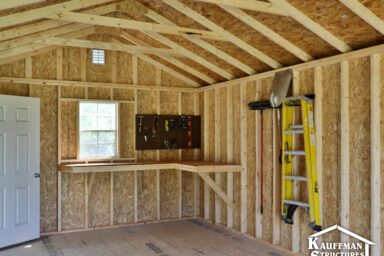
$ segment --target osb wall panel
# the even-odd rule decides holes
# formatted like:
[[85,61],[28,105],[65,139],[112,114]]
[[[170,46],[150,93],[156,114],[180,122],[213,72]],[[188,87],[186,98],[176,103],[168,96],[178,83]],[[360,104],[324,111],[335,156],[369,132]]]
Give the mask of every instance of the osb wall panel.
[[61,150],[61,155],[62,159],[77,159],[77,151],[78,143],[77,145],[78,129],[78,122],[77,118],[78,108],[78,102],[61,102],[61,146],[60,144]]
[[109,88],[105,88],[89,87],[88,90],[88,99],[106,100],[112,99],[111,98],[111,91]]
[[87,88],[76,86],[62,86],[61,89],[61,97],[64,98],[73,98],[84,99],[85,97],[85,90],[87,90]]
[[135,123],[133,122],[134,118],[134,105],[129,103],[119,103],[119,136],[120,134],[119,143],[119,153],[121,158],[130,158],[134,157],[134,152],[135,148],[134,141],[134,127]]
[[114,185],[113,183],[114,188],[113,192],[114,204],[114,224],[119,224],[130,223],[134,222],[134,172],[118,172],[113,174],[114,175],[113,179]]
[[[111,187],[110,180],[110,173],[96,173],[93,183],[92,190],[89,194],[89,207],[88,211],[89,219],[89,227],[106,226],[110,224],[110,185]],[[87,179],[90,180],[90,178]]]
[[[249,110],[247,108],[246,116],[247,114],[247,216],[248,222],[247,229],[248,227],[247,233],[253,236],[255,235],[255,220],[256,212],[255,214],[256,206],[255,208],[256,196],[256,142],[256,124],[255,111]],[[252,102],[256,100],[256,87],[255,82],[247,83],[246,94],[246,102]]]
[[132,55],[128,53],[123,52],[119,52],[115,55],[117,55],[116,59],[117,67],[125,67],[123,68],[118,68],[117,71],[117,83],[124,83],[129,84],[133,83],[133,79],[132,66]]
[[49,79],[56,79],[56,51],[51,51],[46,53],[38,55],[32,57],[32,78]]
[[64,47],[63,50],[63,79],[65,80],[80,81],[81,79],[81,63],[80,58],[81,54],[81,50],[80,48],[70,47]]
[[350,82],[349,86],[350,100],[349,108],[350,114],[349,120],[350,124],[350,192],[350,229],[364,237],[370,237],[370,215],[371,211],[370,206],[370,181],[370,163],[371,159],[370,144],[370,93],[370,62],[368,57],[350,62]]
[[41,161],[40,166],[41,179],[40,180],[40,210],[41,208],[40,218],[41,232],[49,232],[57,230],[57,164],[57,119],[57,88],[52,86],[33,86],[29,96],[40,98],[41,113],[40,128],[41,129],[40,136],[41,143],[40,156]]
[[151,85],[155,85],[156,81],[156,68],[150,64],[144,61],[139,58],[138,61],[138,83],[140,84]]
[[0,66],[0,76],[5,77],[25,77],[25,59],[23,59],[18,61],[3,65]]
[[28,96],[29,94],[29,85],[23,84],[16,84],[0,83],[0,93],[3,94],[7,95],[24,96]]
[[178,179],[179,171],[171,170],[161,170],[160,173],[160,215],[161,219],[166,219],[177,218],[178,216],[179,204],[179,200],[178,202],[179,196],[180,184]]
[[137,171],[137,188],[138,194],[137,203],[138,221],[142,222],[156,220],[157,218],[157,200],[156,193],[157,195],[156,180],[156,171]]
[[85,199],[85,174],[63,174],[62,177],[61,199],[62,207],[61,205],[62,227],[63,230],[79,229],[85,227],[85,207],[84,203]]
[[[322,123],[323,135],[322,147],[323,153],[322,170],[323,174],[322,178],[323,182],[322,187],[322,205],[323,227],[329,227],[339,222],[340,218],[339,214],[340,200],[340,191],[339,187],[340,181],[340,115],[340,64],[335,64],[333,65],[323,67],[322,76],[323,74],[323,92],[322,113],[323,119],[328,121]],[[339,233],[333,231],[323,238],[323,242],[339,241],[340,237]],[[317,127],[321,124],[315,123]]]
[[113,91],[113,99],[116,100],[120,100],[133,101],[135,100],[134,91],[134,90],[118,88],[114,88]]
[[166,72],[162,71],[161,74],[161,82],[162,86],[179,87],[189,87],[190,85],[185,82],[178,79],[174,77]]

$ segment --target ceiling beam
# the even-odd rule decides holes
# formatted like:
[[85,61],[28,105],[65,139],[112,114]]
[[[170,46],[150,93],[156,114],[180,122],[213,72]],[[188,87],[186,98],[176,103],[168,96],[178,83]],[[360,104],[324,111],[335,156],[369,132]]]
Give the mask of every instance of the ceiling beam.
[[[232,56],[217,48],[213,45],[201,39],[194,36],[188,35],[184,35],[183,37],[189,41],[209,52],[213,54],[217,57],[223,60],[249,75],[254,74],[257,72],[252,68],[233,57]],[[159,14],[149,9],[146,15],[146,16],[157,22],[161,24],[168,25],[177,25],[172,22]]]
[[70,11],[90,7],[95,5],[102,4],[110,2],[113,2],[113,0],[73,0],[62,3],[51,5],[39,8],[37,8],[25,11],[0,17],[0,27],[12,26],[48,17],[55,14],[65,11]]
[[167,4],[180,12],[206,27],[211,30],[217,33],[240,48],[257,58],[271,67],[275,69],[282,67],[282,64],[273,59],[254,47],[226,30],[210,20],[177,0],[162,0]]
[[382,34],[384,34],[384,21],[375,14],[368,8],[358,0],[338,0],[342,3],[353,12],[356,14],[374,28]]
[[0,4],[0,10],[2,10],[19,7],[22,6],[32,4],[43,2],[45,2],[45,0],[12,0],[10,1],[2,1]]
[[147,31],[151,31],[161,33],[178,35],[193,34],[205,38],[215,40],[222,40],[221,36],[214,32],[203,30],[194,29],[186,28],[175,26],[169,26],[152,23],[116,18],[101,16],[86,14],[71,12],[65,12],[57,14],[49,18],[60,20],[96,25],[114,27],[118,28],[127,29]]
[[287,14],[283,10],[276,6],[270,3],[261,1],[253,0],[198,0],[198,1],[215,4],[221,5],[225,5],[231,7],[232,7],[249,10],[259,12],[283,16],[287,16]]
[[[41,21],[26,25],[20,26],[15,27],[10,29],[4,30],[0,32],[0,41],[9,40],[18,37],[20,37],[47,30],[65,25],[71,24],[71,22],[60,21],[50,20]],[[116,7],[115,3],[112,3],[95,8],[84,11],[83,13],[86,13],[98,15],[103,15],[111,13],[115,11]]]
[[[172,57],[166,56],[156,55],[160,58],[176,66],[186,72],[191,74],[200,79],[210,84],[212,84],[216,82],[215,80],[203,73],[197,70],[192,67],[185,64],[177,59]],[[130,34],[122,30],[120,36],[124,39],[129,41],[137,45],[142,46],[149,47],[151,46]]]
[[159,48],[144,47],[124,44],[120,43],[103,42],[99,41],[85,40],[78,39],[53,37],[45,39],[39,40],[34,42],[36,43],[50,45],[62,46],[66,46],[86,48],[95,48],[116,51],[120,51],[132,53],[143,53],[150,54],[167,55],[165,56],[174,55],[180,55],[179,52],[171,49]]
[[314,59],[314,58],[304,51],[289,41],[260,22],[243,11],[242,10],[224,5],[218,5],[224,10],[240,20],[254,29],[284,49],[291,53],[298,58],[304,61],[310,61]]
[[347,52],[353,50],[350,46],[340,39],[328,31],[323,27],[319,24],[307,16],[302,12],[289,3],[285,0],[269,0],[269,1],[282,9],[289,14],[291,18],[292,18],[312,32],[321,38],[326,42],[341,52]]

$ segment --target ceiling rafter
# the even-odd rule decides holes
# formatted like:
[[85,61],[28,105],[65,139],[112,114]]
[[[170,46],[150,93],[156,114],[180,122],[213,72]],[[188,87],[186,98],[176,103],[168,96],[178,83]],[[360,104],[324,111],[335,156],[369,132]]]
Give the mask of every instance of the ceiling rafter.
[[267,55],[241,39],[210,20],[177,0],[162,0],[167,4],[180,12],[194,20],[202,25],[215,32],[216,32],[226,39],[253,56],[257,58],[271,67],[275,69],[282,67],[282,64],[281,64]]
[[[58,46],[47,46],[46,44],[36,43],[31,43],[26,45],[25,45],[0,52],[0,65],[21,59],[26,57],[33,56],[39,54],[59,48]],[[76,31],[71,32],[61,36],[65,38],[79,38],[94,34],[95,30],[94,26],[89,28],[83,29]]]
[[[57,28],[61,26],[71,24],[71,22],[58,21],[52,20],[46,20],[26,25],[19,26],[9,29],[0,32],[0,41],[13,39],[14,38],[26,36],[35,33],[39,32],[43,32],[50,29]],[[86,13],[98,15],[103,15],[111,13],[116,11],[116,6],[114,2],[113,4],[109,4],[105,5],[92,9],[87,10],[81,13]],[[14,39],[17,41],[18,39]]]
[[26,5],[38,3],[44,2],[46,0],[13,0],[11,1],[2,1],[0,8],[0,10],[10,9],[11,8],[15,8]]
[[[173,65],[175,65],[179,68],[186,72],[191,74],[200,79],[210,84],[216,83],[216,81],[210,77],[203,73],[187,65],[175,58],[169,56],[165,56],[157,55],[157,56]],[[128,33],[125,31],[121,31],[120,36],[120,37],[133,43],[140,46],[144,46],[149,47],[150,45]]]
[[270,3],[256,0],[198,0],[198,1],[215,4],[238,8],[243,9],[260,12],[266,13],[283,16],[288,16],[286,12],[285,12],[277,6]]
[[[200,85],[199,83],[184,75],[167,66],[160,62],[146,55],[142,54],[135,54],[137,57],[156,67],[157,67],[175,77],[185,82],[194,87],[199,87]],[[122,37],[123,39],[125,38],[123,37]]]
[[[217,57],[225,61],[239,69],[247,74],[251,75],[256,73],[256,71],[252,68],[235,58],[221,50],[217,48],[213,45],[201,39],[194,36],[188,35],[184,35],[183,37],[193,43],[207,51],[213,54]],[[151,10],[148,10],[148,12],[146,16],[159,23],[169,25],[175,25],[174,23],[162,16],[155,12]]]
[[382,34],[384,34],[384,21],[375,14],[368,8],[363,4],[357,0],[338,0],[342,3],[353,12],[356,14],[374,28]]
[[34,42],[37,43],[50,45],[65,46],[77,47],[84,48],[95,48],[114,51],[119,51],[133,53],[137,53],[156,54],[164,56],[177,56],[181,54],[179,52],[171,49],[162,48],[144,47],[119,43],[107,42],[88,40],[70,38],[50,37],[52,38],[43,39]]
[[197,36],[214,40],[224,40],[217,33],[205,30],[201,30],[174,26],[160,25],[160,24],[137,21],[124,19],[87,14],[71,12],[64,12],[56,15],[50,17],[50,18],[60,20],[96,25],[113,27],[117,28],[139,30],[148,31],[152,31],[160,33],[179,35],[189,34],[193,34]]
[[319,24],[307,16],[302,12],[289,3],[285,0],[268,0],[272,3],[278,6],[289,14],[291,18],[292,18],[312,32],[321,38],[326,42],[341,52],[347,52],[353,49],[346,43],[331,33]]
[[309,61],[313,60],[313,57],[277,33],[260,22],[243,11],[239,9],[222,5],[218,5],[224,10],[243,22],[251,27],[263,35],[298,58],[304,61]]
[[47,6],[17,13],[4,16],[0,17],[0,27],[4,27],[9,26],[16,25],[48,17],[64,11],[70,11],[89,7],[94,6],[99,4],[103,4],[113,2],[113,0],[73,0],[66,2]]

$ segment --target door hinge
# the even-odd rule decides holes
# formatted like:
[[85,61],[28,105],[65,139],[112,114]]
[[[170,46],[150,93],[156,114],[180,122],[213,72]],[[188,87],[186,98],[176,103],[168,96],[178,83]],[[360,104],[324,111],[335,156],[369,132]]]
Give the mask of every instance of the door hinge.
[[40,178],[40,173],[35,173],[34,176],[36,178]]

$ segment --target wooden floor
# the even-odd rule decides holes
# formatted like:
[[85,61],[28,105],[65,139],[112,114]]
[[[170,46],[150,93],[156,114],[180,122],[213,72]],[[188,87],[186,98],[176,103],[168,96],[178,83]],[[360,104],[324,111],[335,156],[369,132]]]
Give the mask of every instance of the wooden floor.
[[131,226],[111,229],[71,233],[56,235],[45,237],[38,241],[9,249],[0,251],[0,256],[94,256],[117,256],[121,255],[138,256],[201,256],[205,255],[210,256],[228,255],[239,256],[250,256],[254,255],[273,256],[277,256],[290,255],[277,250],[265,244],[209,224],[197,220],[189,221],[183,221],[167,222],[152,224]]

